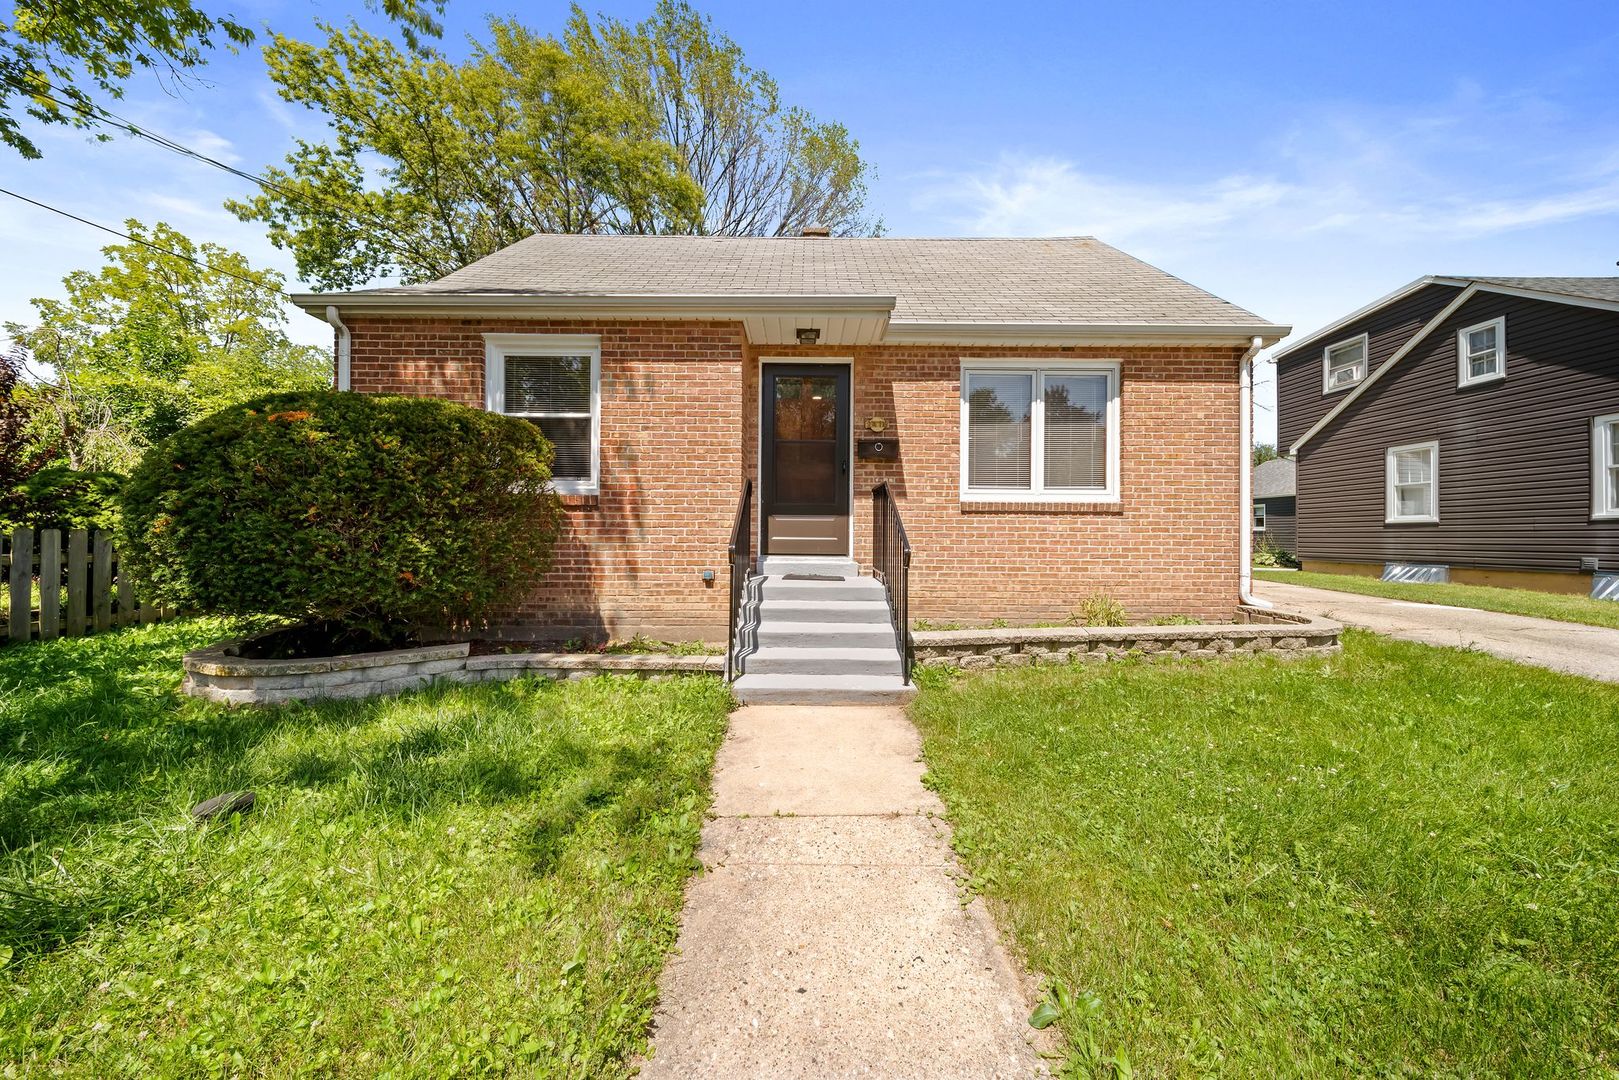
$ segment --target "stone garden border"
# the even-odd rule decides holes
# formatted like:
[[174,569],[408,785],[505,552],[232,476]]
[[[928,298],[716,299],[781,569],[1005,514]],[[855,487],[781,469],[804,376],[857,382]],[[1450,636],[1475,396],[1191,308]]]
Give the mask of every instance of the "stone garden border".
[[606,654],[539,652],[471,656],[468,643],[435,644],[413,648],[333,657],[286,660],[247,659],[236,654],[244,641],[228,641],[184,655],[184,694],[231,705],[284,703],[288,701],[371,697],[418,688],[434,680],[461,682],[502,681],[528,675],[575,679],[606,671],[656,678],[677,674],[724,672],[724,656],[652,654]]
[[1341,625],[1331,621],[1283,611],[1244,606],[1235,611],[1235,622],[1223,624],[1150,626],[980,629],[912,632],[915,661],[920,665],[953,666],[968,669],[1072,662],[1096,662],[1133,656],[1155,659],[1199,659],[1263,653],[1287,657],[1317,656],[1339,652]]

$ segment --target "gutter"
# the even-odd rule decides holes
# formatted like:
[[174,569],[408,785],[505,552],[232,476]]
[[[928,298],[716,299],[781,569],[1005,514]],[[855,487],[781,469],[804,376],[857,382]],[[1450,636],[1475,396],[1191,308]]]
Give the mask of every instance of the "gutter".
[[1239,431],[1240,448],[1239,497],[1241,507],[1239,519],[1239,604],[1261,608],[1274,608],[1273,604],[1252,594],[1252,446],[1251,442],[1252,376],[1252,364],[1264,344],[1262,337],[1255,336],[1250,345],[1239,361],[1240,412]]
[[342,320],[337,305],[328,305],[325,309],[326,320],[335,328],[336,335],[337,364],[335,385],[337,390],[345,391],[350,389],[351,336],[349,329]]

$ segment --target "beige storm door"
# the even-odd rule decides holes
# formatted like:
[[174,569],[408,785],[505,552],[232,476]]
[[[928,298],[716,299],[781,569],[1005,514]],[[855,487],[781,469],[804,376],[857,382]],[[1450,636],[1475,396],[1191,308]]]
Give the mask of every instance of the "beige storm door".
[[850,461],[851,451],[850,370],[843,365],[788,365],[767,363],[762,366],[762,510],[764,521],[764,554],[848,556],[850,549]]

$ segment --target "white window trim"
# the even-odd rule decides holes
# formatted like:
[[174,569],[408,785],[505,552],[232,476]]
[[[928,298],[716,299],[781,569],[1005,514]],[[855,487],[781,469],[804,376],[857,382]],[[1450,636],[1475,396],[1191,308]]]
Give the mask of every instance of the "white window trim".
[[1262,532],[1266,531],[1267,506],[1262,502],[1256,502],[1253,507],[1254,513],[1252,524],[1253,531],[1258,532]]
[[601,347],[599,335],[523,334],[483,334],[486,350],[485,387],[485,407],[488,411],[517,416],[525,414],[506,413],[504,406],[504,363],[508,355],[590,355],[590,417],[591,429],[590,474],[588,479],[552,478],[553,489],[560,494],[596,495],[600,490],[601,401],[600,384]]
[[[1506,320],[1504,316],[1461,329],[1457,333],[1458,377],[1458,389],[1502,379],[1506,377]],[[1473,332],[1493,328],[1496,332],[1497,366],[1495,372],[1472,378],[1468,342],[1468,335]]]
[[[1370,371],[1369,333],[1362,334],[1332,342],[1324,347],[1322,353],[1322,385],[1324,394],[1333,394],[1347,391],[1364,382]],[[1333,387],[1330,380],[1331,368],[1330,358],[1333,351],[1358,343],[1362,346],[1361,376],[1353,381]]]
[[[1075,361],[1058,358],[1021,357],[1011,358],[968,357],[961,360],[959,378],[960,408],[959,447],[960,499],[969,502],[1080,502],[1113,503],[1120,502],[1120,361]],[[968,372],[991,372],[1001,374],[1033,374],[1037,379],[1031,413],[1031,487],[1027,489],[973,489],[969,484],[969,405],[967,383]],[[1103,374],[1107,376],[1106,486],[1099,488],[1044,488],[1044,409],[1042,372],[1061,374]]]
[[[1385,523],[1437,523],[1439,519],[1439,442],[1437,440],[1397,446],[1387,448],[1385,457],[1386,505]],[[1432,514],[1403,516],[1398,514],[1398,506],[1395,462],[1398,453],[1427,449],[1431,454],[1432,467],[1430,481]]]
[[1619,463],[1611,460],[1612,444],[1608,429],[1613,426],[1619,426],[1619,412],[1594,417],[1591,425],[1592,469],[1592,520],[1619,520],[1619,481],[1614,480],[1611,467]]

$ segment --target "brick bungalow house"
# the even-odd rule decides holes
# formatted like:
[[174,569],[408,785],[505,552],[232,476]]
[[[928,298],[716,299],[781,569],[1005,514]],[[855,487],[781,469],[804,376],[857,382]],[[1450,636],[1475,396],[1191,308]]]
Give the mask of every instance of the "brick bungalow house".
[[872,563],[874,486],[887,481],[914,550],[909,589],[912,618],[969,624],[1063,620],[1092,592],[1103,591],[1140,617],[1177,613],[1228,619],[1247,585],[1247,360],[1288,331],[1093,239],[841,239],[812,233],[786,238],[536,235],[430,284],[299,296],[295,302],[337,328],[337,386],[363,392],[430,395],[533,418],[557,447],[556,485],[568,509],[555,567],[531,596],[514,598],[498,629],[513,636],[573,634],[726,640],[728,549],[745,480],[757,489],[748,516],[755,554]]

